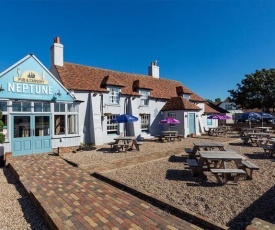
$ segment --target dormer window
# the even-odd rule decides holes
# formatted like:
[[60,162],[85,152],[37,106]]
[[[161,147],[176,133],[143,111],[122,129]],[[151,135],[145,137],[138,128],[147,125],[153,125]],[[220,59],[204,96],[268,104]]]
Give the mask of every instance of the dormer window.
[[184,99],[189,100],[190,100],[190,94],[184,94],[182,95]]
[[109,93],[109,104],[112,105],[117,105],[119,104],[120,94],[120,88],[116,87],[108,87]]
[[149,97],[150,93],[149,90],[139,90],[139,94],[141,95],[140,99],[141,97],[141,104],[139,105],[144,106],[148,106],[149,104]]

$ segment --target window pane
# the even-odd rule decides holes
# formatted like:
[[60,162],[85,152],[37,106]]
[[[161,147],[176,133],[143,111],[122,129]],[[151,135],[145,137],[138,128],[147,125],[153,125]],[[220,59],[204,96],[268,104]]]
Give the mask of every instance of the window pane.
[[63,103],[56,103],[54,106],[54,111],[57,112],[65,112],[65,104]]
[[68,115],[68,122],[67,120],[68,128],[68,133],[71,134],[77,134],[77,115]]
[[19,102],[13,102],[12,105],[12,111],[20,112],[19,111],[21,112],[21,103]]
[[149,102],[149,91],[141,90],[140,89],[139,93],[141,96],[141,105],[144,106],[148,106]]
[[108,103],[113,104],[119,104],[119,89],[117,88],[110,88],[109,97],[110,102]]
[[55,115],[54,117],[54,121],[55,135],[61,135],[65,134],[65,115]]
[[44,103],[43,106],[43,111],[46,112],[50,112],[50,103]]
[[113,118],[114,119],[119,115],[108,115],[107,118],[107,133],[117,133],[118,129],[118,123],[115,123],[111,122]]
[[42,103],[34,103],[34,112],[42,112]]
[[35,136],[49,136],[50,134],[49,120],[49,116],[36,116],[35,119]]
[[76,104],[72,103],[74,104],[70,104],[66,105],[68,106],[68,112],[78,112],[78,104]]
[[7,102],[0,102],[0,110],[3,111],[7,111]]
[[31,112],[31,102],[22,102],[22,111],[25,112]]
[[150,118],[150,114],[143,114],[145,115],[141,115],[141,130],[144,131],[149,131]]

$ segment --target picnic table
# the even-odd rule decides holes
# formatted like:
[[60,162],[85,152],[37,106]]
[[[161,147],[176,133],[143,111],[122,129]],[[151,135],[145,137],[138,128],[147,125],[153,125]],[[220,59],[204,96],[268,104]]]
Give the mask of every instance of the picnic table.
[[247,133],[247,135],[243,137],[240,138],[243,140],[243,144],[248,144],[249,142],[249,140],[252,144],[254,143],[258,146],[260,146],[266,144],[267,144],[267,143],[271,137],[271,134],[269,133],[259,132],[261,133]]
[[162,141],[163,142],[164,140],[171,141],[178,140],[180,141],[182,137],[183,139],[183,135],[179,135],[178,132],[179,131],[162,131],[161,135],[154,136],[158,138],[158,141]]
[[272,128],[270,127],[255,127],[253,128],[261,130],[261,132],[267,132]]
[[208,135],[221,135],[225,134],[228,130],[222,127],[210,127],[208,131]]
[[240,137],[248,136],[246,135],[249,133],[259,132],[259,129],[255,128],[243,127],[240,132]]
[[[239,167],[243,165],[242,163],[243,157],[239,154],[233,151],[199,151],[200,158],[199,159],[198,164],[201,171],[202,171],[204,166],[206,166],[208,170],[212,172],[217,180],[219,184],[223,184],[227,183],[229,179],[229,175],[234,177],[234,182],[236,185],[241,175],[245,175],[246,171],[240,168]],[[230,161],[234,161],[236,165],[236,168],[228,168],[227,166],[227,162]]]
[[137,150],[139,150],[139,146],[143,143],[137,141],[135,136],[125,136],[121,137],[118,137],[114,138],[114,142],[107,143],[112,147],[110,148],[118,152],[123,151],[128,152],[126,151],[130,148],[133,148],[135,146]]
[[193,142],[194,147],[193,148],[190,152],[190,158],[194,158],[194,157],[197,153],[199,151],[203,150],[207,151],[215,149],[217,149],[221,151],[225,151],[224,144],[219,142],[215,142],[209,141],[210,142],[202,141],[198,141]]

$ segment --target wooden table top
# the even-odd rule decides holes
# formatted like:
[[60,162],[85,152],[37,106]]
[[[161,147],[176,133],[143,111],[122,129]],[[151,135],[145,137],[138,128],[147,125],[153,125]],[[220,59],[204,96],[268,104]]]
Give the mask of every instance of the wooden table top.
[[123,137],[117,137],[113,139],[115,140],[134,140],[135,138],[135,136],[125,136]]
[[199,155],[203,158],[211,160],[241,160],[244,158],[239,154],[235,153],[237,152],[231,151],[199,151]]

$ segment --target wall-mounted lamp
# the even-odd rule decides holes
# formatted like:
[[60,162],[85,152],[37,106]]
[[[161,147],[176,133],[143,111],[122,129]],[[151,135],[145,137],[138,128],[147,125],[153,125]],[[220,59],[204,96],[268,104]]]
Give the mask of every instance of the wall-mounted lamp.
[[198,117],[198,115],[195,116]]
[[62,96],[62,95],[59,89],[58,92],[53,95],[60,97]]
[[156,98],[155,101],[158,102],[158,98]]
[[93,96],[97,96],[98,93],[97,92],[93,92]]
[[132,95],[132,100],[135,100],[136,98],[135,94],[133,97]]
[[185,118],[189,117],[187,116],[189,115],[185,115]]
[[0,92],[2,92],[6,90],[2,87],[2,83],[0,87]]

